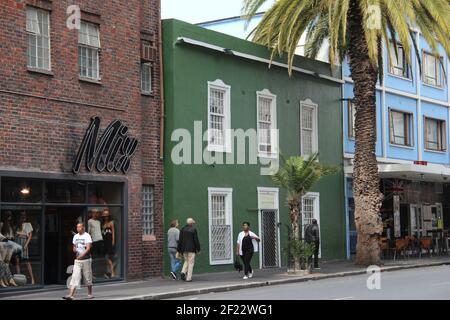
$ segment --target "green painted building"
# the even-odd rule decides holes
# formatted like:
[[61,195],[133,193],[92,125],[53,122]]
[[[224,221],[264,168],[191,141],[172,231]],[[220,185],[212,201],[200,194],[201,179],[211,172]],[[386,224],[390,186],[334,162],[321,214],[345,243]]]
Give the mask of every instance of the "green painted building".
[[[315,217],[319,220],[321,233],[321,257],[325,259],[345,259],[345,220],[344,209],[341,88],[341,80],[332,75],[330,65],[296,56],[293,73],[290,78],[284,59],[276,59],[269,69],[270,52],[265,47],[176,20],[164,20],[163,25],[165,112],[165,193],[164,217],[166,229],[172,219],[179,219],[181,226],[189,216],[195,218],[202,249],[196,260],[194,272],[232,271],[236,240],[243,221],[250,221],[252,230],[262,238],[259,252],[253,259],[253,266],[263,268],[283,266],[287,263],[286,250],[290,220],[284,190],[275,188],[268,175],[269,167],[276,168],[280,153],[285,157],[310,154],[318,149],[321,163],[339,167],[338,174],[323,179],[312,192],[303,199],[303,226]],[[166,272],[170,263],[165,249]]]

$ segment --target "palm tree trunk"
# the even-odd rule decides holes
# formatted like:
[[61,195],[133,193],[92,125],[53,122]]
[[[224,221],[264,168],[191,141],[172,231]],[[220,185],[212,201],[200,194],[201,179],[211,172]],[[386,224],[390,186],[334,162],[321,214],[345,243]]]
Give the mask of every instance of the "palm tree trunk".
[[379,70],[372,63],[368,53],[368,48],[362,27],[363,19],[357,0],[351,0],[348,21],[348,25],[350,37],[349,50],[351,75],[354,81],[354,103],[356,107],[356,146],[354,162],[354,174],[355,222],[358,236],[357,241],[357,249],[356,264],[361,265],[380,265],[380,253],[378,238],[382,231],[382,224],[380,213],[382,196],[379,186],[378,168],[376,154],[376,84]]
[[[290,209],[291,228],[292,232],[291,238],[295,241],[299,241],[300,240],[299,227],[298,218],[299,220],[299,204],[298,200],[290,200],[288,204]],[[299,258],[296,254],[294,257],[294,270],[299,272],[300,268],[300,260]]]

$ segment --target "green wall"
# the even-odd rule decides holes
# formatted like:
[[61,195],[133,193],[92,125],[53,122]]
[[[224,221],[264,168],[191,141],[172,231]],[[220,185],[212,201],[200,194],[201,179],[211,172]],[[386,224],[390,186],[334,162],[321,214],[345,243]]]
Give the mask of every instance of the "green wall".
[[[185,128],[192,132],[195,121],[203,121],[203,130],[207,130],[207,82],[219,79],[231,86],[231,128],[256,128],[256,91],[267,89],[277,96],[277,122],[280,133],[280,151],[285,157],[300,154],[300,101],[310,99],[319,105],[319,142],[320,162],[339,167],[339,174],[323,179],[313,191],[320,192],[320,205],[322,245],[322,257],[328,259],[345,258],[345,222],[342,162],[343,156],[342,143],[341,84],[296,72],[290,78],[287,69],[273,66],[269,69],[267,63],[257,62],[185,43],[176,43],[177,37],[185,37],[265,58],[269,57],[269,50],[259,45],[175,20],[163,20],[165,108],[165,199],[164,213],[166,230],[172,218],[179,218],[181,226],[190,215],[196,220],[202,251],[197,259],[194,272],[229,271],[233,269],[233,265],[209,266],[208,233],[208,187],[233,188],[233,225],[234,241],[241,228],[242,221],[250,221],[252,228],[258,234],[257,187],[274,187],[269,177],[260,175],[260,165],[174,165],[171,160],[171,150],[178,143],[171,141],[172,130],[179,128]],[[285,248],[287,237],[286,225],[290,223],[285,191],[280,189],[280,195],[281,249]],[[296,66],[329,75],[331,71],[329,65],[299,57],[295,61]],[[165,270],[169,269],[169,260],[165,249]],[[253,266],[259,266],[259,255],[253,259]],[[286,257],[282,253],[282,263],[286,264]]]

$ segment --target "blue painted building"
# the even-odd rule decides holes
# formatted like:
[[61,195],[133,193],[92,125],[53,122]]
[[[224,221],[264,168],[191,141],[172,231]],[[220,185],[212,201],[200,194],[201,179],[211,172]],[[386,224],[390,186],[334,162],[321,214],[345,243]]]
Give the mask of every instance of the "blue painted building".
[[[436,235],[436,230],[450,230],[450,153],[448,148],[450,115],[449,72],[449,63],[444,50],[440,47],[440,60],[430,54],[431,50],[419,31],[414,30],[415,37],[421,57],[422,73],[414,51],[411,55],[412,65],[408,65],[406,57],[402,47],[398,45],[398,57],[393,57],[392,66],[385,62],[384,71],[384,80],[377,85],[377,138],[376,153],[379,165],[381,191],[384,195],[383,206],[381,210],[384,227],[383,235],[391,240],[408,236],[415,236],[419,238]],[[352,176],[355,143],[354,136],[354,127],[353,84],[348,64],[346,62],[342,68],[345,81],[342,98],[344,134],[343,141],[345,173],[346,204],[342,211],[347,220],[347,258],[356,252],[356,233],[353,212],[354,205],[352,192],[353,182]],[[199,25],[245,39],[252,28],[244,29],[244,19],[237,17]],[[253,27],[262,19],[260,14],[250,23]],[[384,53],[386,62],[389,60],[386,47]],[[298,46],[301,55],[303,41]],[[323,51],[320,60],[326,56]],[[389,45],[393,48],[394,40]]]

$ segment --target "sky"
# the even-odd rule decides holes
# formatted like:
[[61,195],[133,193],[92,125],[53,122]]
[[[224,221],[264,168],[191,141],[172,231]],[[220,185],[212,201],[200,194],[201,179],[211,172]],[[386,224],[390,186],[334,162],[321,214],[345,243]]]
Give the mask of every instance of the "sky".
[[[162,10],[162,19],[174,18],[192,23],[197,23],[225,18],[234,16],[238,16],[242,14],[241,12],[243,0],[161,0]],[[267,8],[269,4],[274,1],[269,0],[263,9]]]

